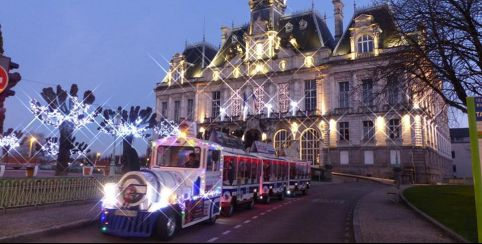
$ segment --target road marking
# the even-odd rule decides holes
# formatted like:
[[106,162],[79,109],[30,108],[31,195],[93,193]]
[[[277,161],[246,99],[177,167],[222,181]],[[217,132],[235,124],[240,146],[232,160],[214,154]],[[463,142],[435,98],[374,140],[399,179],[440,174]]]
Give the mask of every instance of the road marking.
[[271,210],[273,209],[271,209],[267,210],[268,213],[273,211]]
[[251,222],[251,220],[247,220],[242,223],[247,224]]
[[224,232],[221,234],[225,235],[228,235],[231,231],[230,232],[229,230]]
[[267,213],[265,212],[264,212],[259,215],[263,216]]
[[252,217],[252,219],[257,219],[258,217],[259,216],[256,216]]
[[213,238],[207,241],[209,243],[211,243],[216,241],[220,238],[214,237],[216,238]]
[[238,229],[242,227],[242,225],[238,225],[233,228]]

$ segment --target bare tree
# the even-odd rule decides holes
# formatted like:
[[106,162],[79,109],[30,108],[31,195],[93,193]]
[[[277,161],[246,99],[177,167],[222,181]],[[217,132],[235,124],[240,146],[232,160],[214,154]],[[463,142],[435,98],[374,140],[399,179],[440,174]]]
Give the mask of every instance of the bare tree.
[[56,91],[51,87],[43,89],[41,95],[48,105],[42,107],[41,103],[33,99],[31,102],[31,109],[34,115],[42,122],[48,125],[58,128],[60,133],[59,142],[59,150],[56,171],[56,175],[66,175],[71,155],[71,150],[75,148],[73,136],[74,131],[84,127],[89,124],[94,122],[95,118],[101,111],[100,107],[94,111],[90,111],[90,107],[96,99],[91,90],[89,90],[84,93],[82,101],[78,99],[78,88],[76,84],[72,84],[69,94],[67,91],[63,90],[61,86],[57,86]]
[[136,107],[131,107],[129,111],[125,110],[120,107],[115,111],[110,109],[105,109],[102,114],[104,119],[100,124],[99,130],[123,139],[123,151],[122,162],[123,172],[135,171],[140,169],[140,162],[138,154],[132,145],[135,138],[146,138],[150,137],[149,131],[156,125],[156,115],[150,107],[141,110],[139,105]]
[[425,97],[436,95],[442,99],[445,104],[466,113],[466,97],[471,96],[482,96],[482,0],[388,0],[395,21],[399,29],[401,38],[398,44],[399,54],[390,59],[387,65],[377,71],[379,75],[387,77],[404,77],[407,81],[406,85],[414,96]]

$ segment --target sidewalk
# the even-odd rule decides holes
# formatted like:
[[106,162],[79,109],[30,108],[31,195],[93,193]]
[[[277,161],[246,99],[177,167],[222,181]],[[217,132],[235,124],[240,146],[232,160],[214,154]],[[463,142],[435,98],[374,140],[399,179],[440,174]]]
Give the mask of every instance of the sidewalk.
[[455,243],[456,241],[452,239],[437,227],[428,222],[406,206],[402,202],[396,203],[390,200],[387,192],[395,190],[395,188],[387,187],[371,193],[363,197],[355,210],[354,217],[354,225],[355,235],[358,242],[369,243],[377,242],[396,243]]
[[89,203],[82,203],[46,206],[35,208],[14,209],[3,212],[0,213],[0,242],[9,242],[17,240],[21,238],[34,236],[65,228],[73,228],[84,225],[96,220],[100,210],[99,205],[95,202],[91,202]]

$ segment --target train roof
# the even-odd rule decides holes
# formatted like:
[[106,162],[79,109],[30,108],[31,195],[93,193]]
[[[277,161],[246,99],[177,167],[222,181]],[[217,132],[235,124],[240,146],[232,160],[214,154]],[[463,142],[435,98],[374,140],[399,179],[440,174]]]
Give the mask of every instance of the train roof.
[[194,137],[188,136],[184,137],[178,136],[168,136],[170,137],[165,137],[157,140],[155,141],[156,145],[161,145],[178,146],[207,147],[212,148],[218,150],[223,150],[222,146],[214,142],[199,139]]

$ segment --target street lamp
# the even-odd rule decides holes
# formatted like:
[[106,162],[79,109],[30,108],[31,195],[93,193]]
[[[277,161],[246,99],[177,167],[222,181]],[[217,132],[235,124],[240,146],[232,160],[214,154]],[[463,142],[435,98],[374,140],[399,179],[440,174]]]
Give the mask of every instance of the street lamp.
[[29,155],[30,160],[32,156],[32,151],[33,143],[37,141],[37,140],[33,135],[30,139]]

